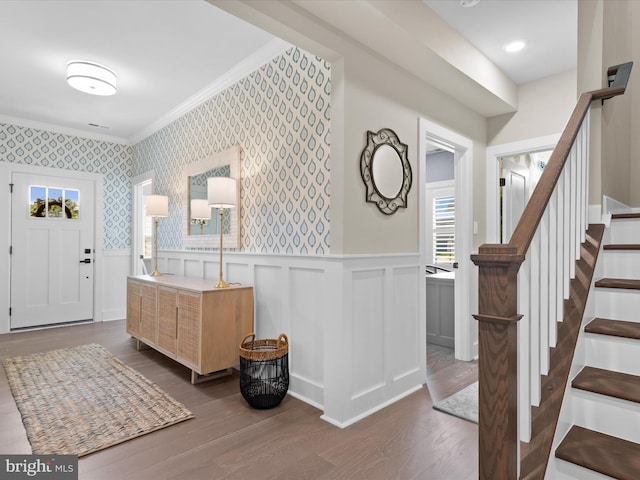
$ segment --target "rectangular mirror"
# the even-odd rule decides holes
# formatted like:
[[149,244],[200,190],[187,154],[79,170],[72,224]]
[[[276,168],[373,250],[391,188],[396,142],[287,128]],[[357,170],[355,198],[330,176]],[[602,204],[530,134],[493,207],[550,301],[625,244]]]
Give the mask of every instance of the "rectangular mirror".
[[[240,147],[237,146],[205,158],[199,161],[184,167],[183,172],[183,206],[185,222],[183,228],[183,248],[218,248],[220,240],[220,218],[218,209],[208,209],[202,204],[198,206],[198,200],[207,200],[207,178],[215,176],[222,176],[234,178],[238,181],[238,191],[237,208],[225,209],[223,232],[223,248],[240,248],[240,190],[241,186],[240,165]],[[203,220],[208,210],[211,219]]]

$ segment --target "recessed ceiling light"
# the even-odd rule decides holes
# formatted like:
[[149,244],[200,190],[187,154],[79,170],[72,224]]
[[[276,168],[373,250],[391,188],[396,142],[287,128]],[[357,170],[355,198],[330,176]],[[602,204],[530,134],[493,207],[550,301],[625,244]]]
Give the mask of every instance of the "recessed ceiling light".
[[506,51],[506,52],[511,53],[517,52],[521,50],[525,47],[525,42],[523,41],[517,40],[519,41],[514,41],[507,44],[502,48]]
[[476,5],[481,1],[479,0],[460,0],[460,2],[459,2],[462,7],[472,7]]
[[116,83],[117,77],[115,73],[108,68],[96,63],[85,61],[70,61],[67,65],[67,83],[74,88],[80,91],[91,94],[96,95],[106,96],[115,94],[117,89]]

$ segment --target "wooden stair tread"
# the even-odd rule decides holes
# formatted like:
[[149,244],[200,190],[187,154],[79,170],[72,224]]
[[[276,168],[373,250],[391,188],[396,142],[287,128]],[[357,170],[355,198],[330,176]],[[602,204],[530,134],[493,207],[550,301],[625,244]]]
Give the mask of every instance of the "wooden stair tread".
[[622,213],[618,214],[612,214],[612,219],[635,219],[640,218],[640,213]]
[[573,426],[555,451],[555,456],[561,459],[620,480],[637,480],[640,469],[640,445],[629,441],[577,426]]
[[640,280],[634,279],[607,278],[606,278],[603,278],[595,282],[595,287],[608,288],[629,289],[640,290]]
[[606,335],[640,340],[640,323],[625,321],[600,318],[596,318],[584,327],[585,332],[590,333]]
[[584,367],[571,383],[572,387],[575,388],[621,399],[640,403],[640,377],[634,375],[603,369],[591,367]]
[[602,248],[605,250],[640,250],[640,244],[607,244]]

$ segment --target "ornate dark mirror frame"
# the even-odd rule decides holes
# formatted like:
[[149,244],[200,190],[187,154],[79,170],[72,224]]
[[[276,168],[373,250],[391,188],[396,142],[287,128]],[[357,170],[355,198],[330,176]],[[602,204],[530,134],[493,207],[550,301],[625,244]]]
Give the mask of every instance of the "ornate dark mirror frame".
[[[366,187],[366,201],[375,203],[381,212],[388,215],[395,213],[398,208],[407,208],[407,197],[412,184],[412,171],[407,155],[408,146],[400,142],[398,137],[394,131],[388,128],[384,128],[376,132],[367,131],[367,143],[361,154],[360,163],[360,167],[361,175]],[[376,183],[373,166],[376,155],[382,145],[388,145],[397,153],[399,166],[402,170],[402,182],[397,192],[393,197],[385,196],[380,190]],[[382,179],[378,179],[379,184]]]

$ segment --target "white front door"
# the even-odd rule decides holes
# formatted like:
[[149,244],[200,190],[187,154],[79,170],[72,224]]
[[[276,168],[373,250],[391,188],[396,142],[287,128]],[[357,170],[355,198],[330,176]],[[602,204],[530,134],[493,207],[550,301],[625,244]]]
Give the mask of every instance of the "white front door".
[[502,230],[501,243],[508,243],[514,230],[517,225],[529,199],[529,169],[510,160],[502,159],[502,176],[505,180],[503,189],[502,206]]
[[55,176],[34,175],[14,172],[12,176],[13,189],[11,212],[11,329],[93,319],[94,263],[94,182]]

